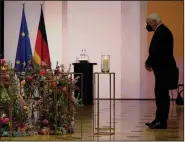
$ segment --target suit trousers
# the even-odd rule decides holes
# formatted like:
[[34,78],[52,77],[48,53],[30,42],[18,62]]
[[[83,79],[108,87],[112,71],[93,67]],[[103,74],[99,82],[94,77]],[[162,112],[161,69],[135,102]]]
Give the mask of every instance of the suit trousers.
[[156,107],[157,107],[156,112],[156,116],[155,120],[160,122],[162,123],[167,121],[170,107],[170,103],[169,88],[168,82],[169,78],[168,73],[163,71],[157,70],[159,71],[154,71],[155,79],[155,91]]

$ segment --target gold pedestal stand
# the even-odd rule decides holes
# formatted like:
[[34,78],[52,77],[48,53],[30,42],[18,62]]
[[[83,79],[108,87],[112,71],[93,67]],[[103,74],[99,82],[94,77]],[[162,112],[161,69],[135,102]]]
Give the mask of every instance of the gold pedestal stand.
[[[93,114],[93,136],[108,135],[110,136],[115,134],[115,73],[113,72],[107,73],[99,72],[95,72],[93,77],[94,87],[94,97]],[[109,126],[106,126],[100,127],[100,98],[99,91],[100,93],[99,85],[99,81],[100,75],[107,75],[109,78],[109,93],[110,91],[109,98],[109,102],[110,106],[109,111]],[[97,106],[96,104],[97,101]],[[112,119],[113,116],[113,121]],[[112,123],[114,124],[111,124]]]

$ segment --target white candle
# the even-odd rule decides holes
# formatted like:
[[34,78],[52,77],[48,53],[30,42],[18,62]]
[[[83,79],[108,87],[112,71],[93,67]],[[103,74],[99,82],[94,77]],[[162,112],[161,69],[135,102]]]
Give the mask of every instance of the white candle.
[[108,58],[105,57],[103,60],[103,70],[104,72],[108,72],[109,70],[109,62]]

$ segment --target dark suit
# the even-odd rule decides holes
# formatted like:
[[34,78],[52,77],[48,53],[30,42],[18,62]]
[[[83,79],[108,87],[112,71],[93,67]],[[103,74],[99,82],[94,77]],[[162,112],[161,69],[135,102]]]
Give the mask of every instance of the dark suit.
[[158,27],[153,36],[150,46],[148,59],[146,61],[146,66],[151,67],[154,73],[155,77],[155,94],[157,110],[156,111],[156,121],[165,122],[167,121],[169,111],[170,103],[169,90],[172,89],[176,89],[178,84],[178,69],[177,69],[175,60],[173,54],[173,36],[170,30],[163,24]]

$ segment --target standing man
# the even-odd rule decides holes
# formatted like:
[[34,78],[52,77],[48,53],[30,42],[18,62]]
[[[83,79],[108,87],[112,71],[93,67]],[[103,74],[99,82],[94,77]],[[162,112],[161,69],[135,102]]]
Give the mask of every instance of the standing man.
[[170,107],[170,103],[169,90],[174,89],[176,89],[178,85],[178,68],[176,67],[176,63],[173,54],[173,36],[171,32],[162,22],[159,15],[155,14],[152,14],[147,17],[146,22],[147,25],[146,28],[149,32],[154,32],[154,34],[150,44],[149,51],[149,55],[145,63],[145,67],[149,72],[153,71],[154,72],[155,80],[155,91],[156,107],[157,107],[156,111],[156,115],[155,119],[151,122],[147,122],[146,125],[150,127],[148,128],[155,129],[166,129],[167,127],[167,123],[168,115]]

